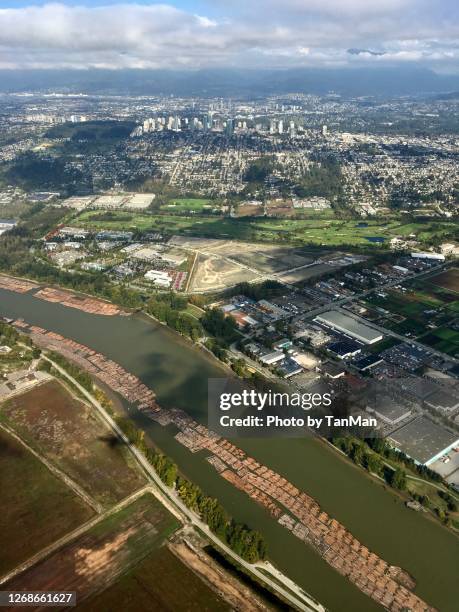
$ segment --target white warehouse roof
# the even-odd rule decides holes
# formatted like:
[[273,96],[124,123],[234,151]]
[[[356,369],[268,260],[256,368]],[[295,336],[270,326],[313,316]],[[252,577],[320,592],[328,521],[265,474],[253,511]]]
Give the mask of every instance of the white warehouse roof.
[[329,311],[317,316],[314,320],[327,326],[350,336],[366,344],[373,344],[381,340],[384,336],[380,332],[362,323],[350,316],[344,314],[338,311]]

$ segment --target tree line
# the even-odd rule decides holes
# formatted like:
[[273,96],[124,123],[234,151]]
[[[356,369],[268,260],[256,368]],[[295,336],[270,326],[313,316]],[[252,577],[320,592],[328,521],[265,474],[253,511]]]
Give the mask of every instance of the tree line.
[[185,478],[179,473],[178,466],[169,458],[147,446],[144,440],[144,432],[135,427],[131,421],[124,417],[117,417],[116,421],[131,443],[135,445],[146,457],[161,479],[169,488],[173,488],[186,506],[198,514],[203,521],[208,525],[211,531],[247,562],[253,563],[266,558],[266,545],[262,535],[244,524],[236,521],[229,516],[217,499],[204,494],[200,487]]

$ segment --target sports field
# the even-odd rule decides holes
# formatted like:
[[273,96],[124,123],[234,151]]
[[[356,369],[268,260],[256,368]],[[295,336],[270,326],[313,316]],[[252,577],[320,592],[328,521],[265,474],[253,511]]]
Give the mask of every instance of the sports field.
[[161,210],[166,212],[187,213],[200,213],[205,210],[209,210],[214,206],[211,200],[199,198],[180,198],[178,199],[174,199],[161,206]]

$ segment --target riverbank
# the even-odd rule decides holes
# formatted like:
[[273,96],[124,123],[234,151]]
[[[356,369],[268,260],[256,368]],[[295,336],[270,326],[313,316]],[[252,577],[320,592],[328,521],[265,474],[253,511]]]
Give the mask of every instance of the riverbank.
[[134,376],[124,370],[121,366],[86,346],[37,326],[29,326],[26,322],[17,320],[12,323],[18,329],[29,334],[36,346],[54,351],[75,363],[85,371],[101,379],[150,418],[164,426],[174,424],[180,431],[174,438],[192,452],[206,451],[206,458],[220,476],[245,493],[263,507],[285,528],[302,541],[314,548],[319,555],[338,572],[358,587],[361,591],[392,612],[401,612],[405,609],[434,610],[411,591],[416,585],[415,580],[402,568],[390,565],[356,539],[339,523],[324,512],[313,498],[298,489],[279,474],[256,461],[230,442],[214,434],[180,410],[163,409],[156,402],[153,394]]
[[[404,567],[418,582],[415,592],[441,610],[454,611],[458,593],[455,568],[459,550],[448,533],[407,509],[379,486],[313,440],[264,441],[243,439],[237,442],[249,455],[284,476],[301,490],[305,490],[318,501],[325,511],[335,517],[360,540],[392,564]],[[20,317],[90,346],[122,365],[127,371],[134,372],[148,386],[155,389],[158,403],[167,408],[180,407],[200,422],[207,422],[207,379],[222,376],[222,370],[196,350],[190,351],[190,345],[170,330],[134,315],[127,317],[101,317],[67,309],[60,305],[42,302],[31,295],[13,294],[0,291],[0,314],[14,318]],[[217,475],[214,469],[198,454],[192,454],[174,439],[176,431],[172,426],[162,427],[141,413],[132,411],[130,417],[162,451],[173,459],[184,473],[208,494],[217,497],[232,516],[258,527],[266,536],[270,556],[278,567],[330,609],[368,612],[379,609],[325,563],[320,557],[275,521],[257,504]]]

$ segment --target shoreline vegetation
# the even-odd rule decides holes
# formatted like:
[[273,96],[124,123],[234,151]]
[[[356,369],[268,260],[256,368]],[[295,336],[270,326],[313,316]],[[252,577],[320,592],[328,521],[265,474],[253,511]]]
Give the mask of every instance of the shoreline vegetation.
[[[449,528],[452,533],[459,534],[459,519],[451,518],[450,513],[457,513],[458,503],[457,497],[447,483],[436,473],[423,466],[416,467],[413,461],[405,455],[390,448],[384,441],[377,439],[378,446],[371,440],[361,441],[349,435],[327,441],[336,449],[380,484],[388,485],[398,497],[402,495],[406,501],[412,499],[420,504],[429,516]],[[206,311],[207,317],[206,328],[191,316],[187,315],[193,322],[191,329],[199,335],[189,334],[176,323],[181,320],[177,316],[190,304],[186,297],[169,292],[152,297],[144,304],[144,308],[130,308],[131,312],[148,318],[178,334],[185,342],[189,341],[194,349],[198,350],[234,376],[245,378],[248,373],[237,359],[227,359],[227,347],[238,338],[237,328],[234,320],[215,309]],[[444,486],[442,501],[432,499],[428,495],[409,490],[407,486],[407,471],[415,471],[421,480],[428,485],[435,483]],[[266,285],[266,292],[270,294],[276,290],[271,281],[265,281],[256,291],[262,295],[264,291],[262,285]],[[265,380],[256,371],[253,375],[254,384],[263,384]],[[32,279],[25,277],[19,278],[5,275],[15,281],[29,283]],[[99,296],[89,293],[83,293],[88,297],[98,300]],[[209,334],[204,342],[199,341],[204,333]],[[384,462],[389,458],[393,461],[392,466]],[[104,304],[114,304],[110,300],[104,299]],[[15,291],[19,290],[14,287],[3,287]],[[33,284],[33,289],[40,289],[39,285]],[[19,291],[29,290],[27,285]],[[68,306],[78,308],[78,300],[75,305]],[[64,286],[65,291],[74,291]]]
[[[297,489],[278,474],[266,468],[227,441],[209,438],[206,428],[195,423],[181,411],[166,411],[152,405],[152,411],[158,411],[157,419],[165,425],[169,422],[179,423],[184,446],[197,450],[208,447],[214,454],[215,469],[221,473],[220,464],[223,468],[222,476],[262,504],[279,520],[280,524],[293,531],[296,536],[312,546],[328,563],[370,597],[394,610],[420,605],[427,606],[412,590],[416,584],[408,573],[399,567],[391,566],[359,542],[339,523],[327,515],[312,498]],[[252,563],[264,558],[266,551],[262,536],[243,525],[230,520],[217,500],[203,496],[199,488],[180,476],[176,465],[162,455],[153,452],[149,460],[167,486],[175,487],[185,504],[199,513],[213,531],[241,556]],[[57,334],[16,321],[21,330],[30,332],[32,341],[42,348],[56,350],[63,343],[62,348],[68,344],[68,351],[63,350],[63,360],[79,356],[75,367],[79,368],[89,358],[88,364],[97,364],[95,371],[89,370],[97,376],[97,368],[102,368],[101,372],[105,372],[105,361],[110,371],[114,367],[120,380],[127,378],[135,390],[138,385],[135,377],[93,351],[73,341],[69,341]],[[132,443],[144,449],[143,431],[139,430],[128,420],[121,420]],[[191,427],[196,427],[190,440],[185,432]],[[144,392],[141,384],[137,401],[143,401]],[[224,459],[236,472],[225,467]],[[243,472],[251,477],[248,481],[244,478]],[[87,358],[83,357],[85,350],[89,351]],[[283,506],[292,514],[286,514]],[[232,458],[241,465],[236,466]],[[127,389],[128,400],[131,392]],[[84,375],[82,381],[87,383]]]
[[[114,420],[130,441],[147,459],[163,482],[170,488],[175,489],[182,500],[191,510],[195,511],[216,535],[244,560],[252,564],[265,559],[266,555],[266,545],[261,534],[246,525],[233,520],[225,511],[216,499],[205,495],[199,487],[181,475],[178,466],[167,457],[147,446],[144,440],[144,433],[135,427],[128,418],[117,416]],[[113,414],[112,403],[103,390],[94,385],[92,376],[86,371],[65,357],[56,350],[45,349],[48,358],[62,368],[86,390],[94,396],[106,410]],[[28,345],[35,346],[34,342],[27,336],[21,336],[15,328],[0,322],[0,334],[10,328],[14,337],[21,342],[25,340]],[[42,359],[39,363],[39,369],[60,378],[59,373],[47,360]],[[42,349],[38,349],[38,357]]]

